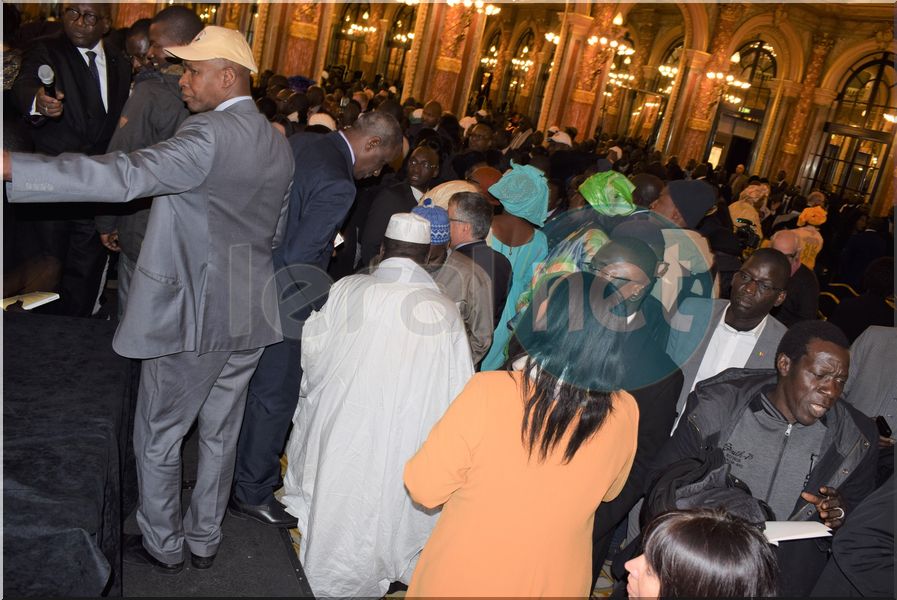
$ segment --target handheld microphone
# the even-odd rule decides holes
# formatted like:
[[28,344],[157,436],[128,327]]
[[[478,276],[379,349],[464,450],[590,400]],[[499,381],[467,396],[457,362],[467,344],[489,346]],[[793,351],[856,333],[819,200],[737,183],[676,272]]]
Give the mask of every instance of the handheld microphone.
[[48,65],[44,64],[39,67],[38,72],[38,77],[43,85],[46,94],[56,99],[55,80],[55,74],[52,68]]

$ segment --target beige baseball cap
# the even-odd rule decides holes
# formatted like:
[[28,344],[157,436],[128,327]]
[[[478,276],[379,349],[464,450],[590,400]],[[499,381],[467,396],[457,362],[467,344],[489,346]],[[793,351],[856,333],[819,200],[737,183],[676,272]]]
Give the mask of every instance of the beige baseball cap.
[[199,32],[189,45],[169,47],[165,49],[165,53],[179,59],[191,61],[202,61],[216,59],[226,59],[245,67],[253,73],[257,73],[258,71],[251,49],[245,38],[239,31],[223,27],[209,25]]

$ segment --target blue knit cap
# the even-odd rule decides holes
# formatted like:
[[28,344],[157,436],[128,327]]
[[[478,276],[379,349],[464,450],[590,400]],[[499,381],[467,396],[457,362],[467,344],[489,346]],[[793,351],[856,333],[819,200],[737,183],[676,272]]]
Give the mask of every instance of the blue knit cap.
[[424,205],[413,208],[411,212],[428,220],[431,226],[431,245],[445,245],[449,243],[450,237],[450,223],[447,211],[441,207],[429,205]]
[[539,228],[543,225],[547,216],[547,212],[549,192],[547,181],[541,170],[529,165],[518,165],[512,161],[510,170],[506,171],[500,180],[489,188],[489,193],[500,201],[508,213],[526,220]]

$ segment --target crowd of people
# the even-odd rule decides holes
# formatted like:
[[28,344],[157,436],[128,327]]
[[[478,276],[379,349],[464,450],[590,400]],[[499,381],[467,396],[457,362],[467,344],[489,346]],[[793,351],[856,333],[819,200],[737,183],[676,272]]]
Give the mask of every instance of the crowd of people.
[[[63,6],[62,29],[11,54],[4,78],[15,145],[4,142],[8,259],[4,267],[4,296],[38,290],[61,293],[44,311],[73,316],[95,316],[113,257],[117,265],[117,353],[142,362],[133,440],[139,480],[138,534],[125,538],[124,561],[169,574],[214,567],[225,515],[301,532],[300,561],[316,596],[380,596],[407,585],[409,596],[589,596],[608,558],[620,597],[712,597],[893,595],[893,429],[896,425],[893,219],[869,215],[868,206],[814,189],[804,197],[781,170],[772,181],[739,165],[731,175],[688,157],[685,164],[638,139],[555,126],[539,132],[529,116],[476,110],[459,118],[434,100],[402,99],[388,82],[313,80],[259,71],[240,32],[203,24],[192,10],[174,5],[120,33],[121,49],[110,33],[109,5],[82,2]],[[187,513],[181,515],[181,442],[198,421],[199,470]],[[832,535],[770,545],[762,530],[768,521],[821,522]],[[39,70],[53,67],[52,87]]]

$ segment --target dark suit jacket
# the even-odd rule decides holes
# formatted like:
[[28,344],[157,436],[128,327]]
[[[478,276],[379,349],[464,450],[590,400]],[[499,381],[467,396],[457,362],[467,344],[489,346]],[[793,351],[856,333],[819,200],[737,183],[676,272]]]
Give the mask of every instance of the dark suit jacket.
[[[730,301],[720,299],[708,300],[688,297],[680,306],[678,315],[674,316],[666,352],[682,369],[684,380],[681,393],[677,405],[677,412],[681,414],[684,409],[702,361],[714,332]],[[770,315],[764,328],[745,367],[749,369],[774,368],[775,355],[780,341],[787,329],[783,324]],[[691,316],[691,327],[683,327],[680,318],[686,315]]]
[[456,250],[471,259],[485,271],[489,276],[493,286],[493,326],[499,323],[509,293],[512,280],[512,271],[510,263],[505,256],[489,247],[486,241],[482,240],[456,248]]
[[361,251],[361,266],[366,268],[374,257],[378,255],[390,219],[394,214],[410,212],[418,204],[408,183],[404,182],[398,182],[381,189],[375,197],[367,215],[360,237]]
[[[283,241],[274,254],[274,265],[278,273],[278,287],[282,296],[281,319],[285,337],[298,338],[301,334],[300,322],[325,300],[330,281],[326,271],[333,249],[333,240],[352,205],[356,193],[352,157],[348,144],[338,131],[325,135],[300,133],[288,138],[296,167],[289,199],[289,214]],[[288,297],[293,299],[288,302],[282,301]]]
[[105,153],[130,90],[130,65],[116,47],[104,41],[106,64],[108,111],[104,109],[101,97],[86,63],[78,49],[61,32],[33,44],[25,53],[21,70],[13,86],[14,96],[19,109],[23,114],[29,114],[37,90],[42,85],[37,75],[40,66],[46,64],[54,69],[56,90],[64,93],[62,117],[55,119],[46,119],[32,130],[36,151],[43,154],[56,155],[65,152],[78,152],[92,155]]

